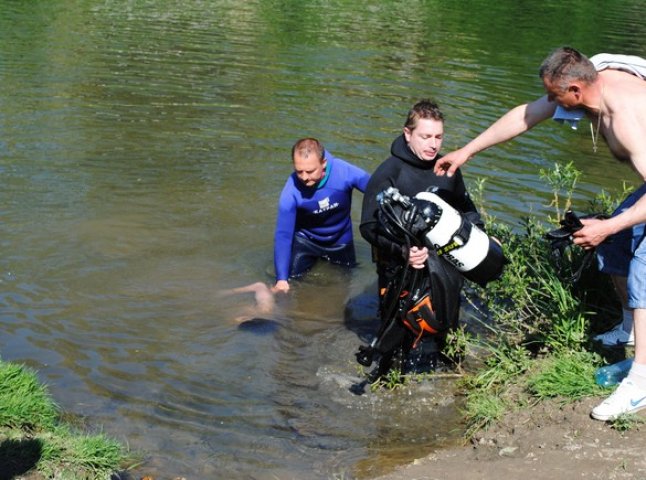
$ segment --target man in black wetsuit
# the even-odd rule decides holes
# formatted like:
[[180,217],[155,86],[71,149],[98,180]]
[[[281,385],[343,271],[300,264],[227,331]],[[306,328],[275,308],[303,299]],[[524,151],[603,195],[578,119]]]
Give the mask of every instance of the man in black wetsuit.
[[[391,156],[380,165],[372,176],[364,193],[360,230],[361,234],[373,247],[373,259],[376,263],[379,280],[381,322],[387,322],[384,300],[384,292],[408,265],[413,271],[418,269],[426,284],[437,319],[445,328],[422,344],[425,351],[435,353],[441,349],[447,332],[457,327],[459,314],[460,294],[463,283],[463,277],[454,266],[425,247],[410,246],[396,241],[380,226],[378,194],[389,187],[396,187],[402,195],[413,197],[420,192],[438,188],[438,194],[448,203],[463,214],[473,223],[482,227],[482,221],[465,187],[460,170],[451,177],[435,175],[434,169],[442,145],[444,132],[444,117],[437,104],[428,100],[420,100],[409,112],[401,135],[394,140],[391,147]],[[403,326],[398,333],[406,349],[406,332]]]

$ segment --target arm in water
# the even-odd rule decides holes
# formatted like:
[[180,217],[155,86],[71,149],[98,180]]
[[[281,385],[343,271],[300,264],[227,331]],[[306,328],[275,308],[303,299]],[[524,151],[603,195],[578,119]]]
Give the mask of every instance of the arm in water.
[[236,319],[237,322],[241,322],[257,316],[266,315],[273,313],[275,306],[274,291],[262,282],[256,282],[245,286],[223,290],[219,292],[221,296],[228,296],[236,294],[254,293],[255,305],[246,308],[243,315],[238,316]]

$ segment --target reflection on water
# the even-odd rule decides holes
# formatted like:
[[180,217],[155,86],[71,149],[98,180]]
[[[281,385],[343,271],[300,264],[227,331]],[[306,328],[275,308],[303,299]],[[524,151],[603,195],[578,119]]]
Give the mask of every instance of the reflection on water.
[[[411,104],[425,95],[436,98],[447,113],[446,149],[460,146],[508,108],[541,93],[534,70],[547,51],[562,43],[574,43],[588,53],[603,50],[640,54],[644,48],[643,8],[640,1],[589,3],[586,21],[562,22],[579,14],[579,6],[554,2],[492,5],[478,0],[454,5],[386,3],[374,6],[312,2],[147,1],[83,2],[9,2],[0,12],[0,172],[4,184],[0,194],[0,300],[2,357],[35,366],[62,406],[146,454],[146,472],[162,477],[249,478],[328,478],[341,474],[367,479],[457,438],[458,419],[449,381],[428,382],[397,393],[353,395],[348,390],[359,374],[353,353],[374,320],[374,274],[367,245],[356,235],[360,266],[350,273],[322,264],[278,304],[272,329],[239,329],[235,319],[254,303],[250,295],[218,296],[220,290],[271,279],[271,252],[277,195],[290,171],[289,148],[299,136],[318,136],[330,151],[371,171],[385,158]],[[608,151],[593,155],[586,128],[574,133],[545,124],[512,143],[484,153],[465,170],[468,183],[484,177],[487,212],[514,224],[529,211],[544,216],[551,194],[536,173],[556,161],[571,160],[586,172],[574,202],[580,208],[602,186],[617,188],[632,175],[626,166],[607,169]],[[358,216],[361,197],[356,195],[353,215]]]

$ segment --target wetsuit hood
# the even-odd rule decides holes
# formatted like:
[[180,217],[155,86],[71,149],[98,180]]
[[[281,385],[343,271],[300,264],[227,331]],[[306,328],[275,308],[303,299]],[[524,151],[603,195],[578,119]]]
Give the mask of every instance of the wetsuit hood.
[[428,161],[420,159],[410,148],[407,142],[403,133],[394,140],[391,146],[391,154],[405,162],[417,168],[424,169],[424,170],[433,169],[436,162],[441,156],[438,154],[435,159]]

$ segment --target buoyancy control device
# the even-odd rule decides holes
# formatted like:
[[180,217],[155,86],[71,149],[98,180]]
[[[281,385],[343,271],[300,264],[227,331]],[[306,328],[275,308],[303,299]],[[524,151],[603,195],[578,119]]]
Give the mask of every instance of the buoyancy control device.
[[[412,237],[430,249],[434,250],[452,264],[468,279],[482,286],[491,281],[498,279],[502,273],[506,260],[500,244],[471,222],[466,217],[440,197],[435,191],[421,192],[412,198],[402,195],[394,186],[380,193],[379,201],[382,207],[386,207],[391,213],[386,219],[392,232],[398,231]],[[404,233],[403,224],[412,226]]]
[[[382,324],[370,345],[360,347],[356,354],[357,362],[367,367],[371,365],[375,354],[382,357],[376,375],[384,374],[389,362],[383,362],[384,356],[387,360],[394,350],[411,338],[413,347],[424,335],[443,335],[456,325],[459,300],[454,293],[462,287],[462,276],[483,285],[499,277],[506,262],[500,246],[434,192],[422,192],[412,198],[401,194],[398,189],[391,187],[378,194],[379,209],[378,218],[381,232],[398,244],[406,246],[426,246],[431,250],[427,265],[428,273],[413,269],[403,262],[387,287],[381,292]],[[445,258],[447,264],[441,262],[440,258]]]

